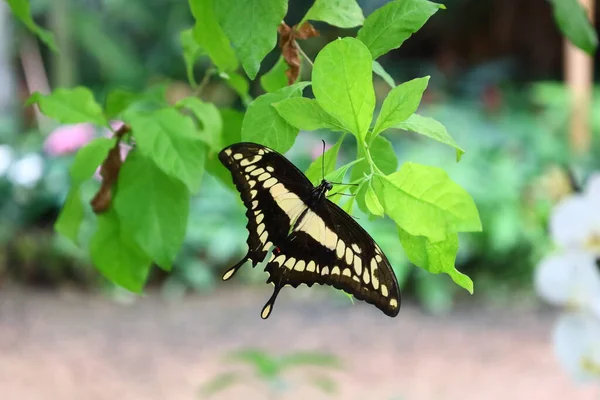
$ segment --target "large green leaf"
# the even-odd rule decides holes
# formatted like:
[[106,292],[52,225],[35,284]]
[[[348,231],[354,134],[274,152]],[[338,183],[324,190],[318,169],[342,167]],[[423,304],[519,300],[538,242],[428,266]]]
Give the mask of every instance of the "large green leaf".
[[336,143],[336,144],[326,151],[322,155],[318,157],[310,164],[305,173],[307,177],[315,186],[318,185],[322,178],[335,170],[339,150],[343,141],[344,137],[343,135]]
[[435,274],[444,273],[448,274],[454,282],[468,291],[473,295],[473,282],[468,276],[459,272],[455,267],[455,261],[459,245],[458,238],[458,234],[454,233],[448,235],[444,240],[433,243],[428,238],[421,236],[412,236],[405,231],[399,228],[399,235],[402,246],[409,260],[417,266]]
[[29,0],[6,0],[12,11],[15,16],[20,19],[23,24],[33,33],[39,37],[52,51],[59,52],[53,33],[43,28],[36,24],[31,15]]
[[452,147],[456,150],[456,158],[459,162],[465,151],[457,145],[457,144],[447,131],[443,124],[432,118],[422,116],[417,114],[413,114],[406,120],[392,127],[394,128],[401,129],[421,134],[437,141],[448,145]]
[[98,227],[90,242],[90,256],[97,269],[108,279],[114,283],[132,292],[141,292],[148,275],[152,260],[131,240],[123,233],[120,224],[119,218],[112,208],[105,213],[98,215]]
[[[223,121],[222,138],[222,146],[224,147],[241,141],[241,130],[244,114],[236,110],[230,109],[220,109],[220,113]],[[226,186],[235,191],[230,171],[219,161],[217,152],[211,152],[208,156],[206,167],[207,171],[212,175],[216,177]]]
[[188,81],[192,87],[196,87],[197,85],[194,74],[194,66],[196,62],[205,52],[195,39],[193,33],[193,28],[189,28],[191,29],[183,30],[180,34],[180,43],[182,48],[183,56],[185,64]]
[[215,14],[223,30],[229,38],[244,69],[250,79],[254,79],[259,71],[261,61],[275,46],[277,42],[277,29],[287,12],[287,0],[219,0],[214,3],[215,7]]
[[261,86],[266,93],[274,92],[288,85],[288,79],[285,72],[289,67],[281,55],[278,60],[275,64],[267,73],[263,74],[260,78],[260,82]]
[[316,0],[305,16],[304,20],[322,21],[341,28],[350,28],[362,25],[364,20],[364,16],[362,10],[356,1],[357,0]]
[[82,183],[93,176],[94,173],[104,160],[110,149],[116,144],[116,139],[102,138],[95,138],[79,150],[70,169],[71,185],[67,198],[54,226],[55,230],[60,234],[70,239],[76,244],[78,243],[79,230],[84,217],[84,206],[82,202],[80,188]]
[[357,38],[361,40],[369,49],[374,60],[375,59],[393,49],[400,47],[404,41],[421,28],[425,23],[436,11],[444,6],[425,0],[395,0],[374,11],[365,21],[363,27],[358,31]]
[[109,138],[101,137],[99,138],[95,138],[79,150],[76,155],[70,170],[71,184],[74,186],[78,186],[86,180],[91,178],[98,167],[100,166],[107,156],[109,151],[116,143],[116,138]]
[[429,80],[429,76],[415,79],[404,83],[396,87],[390,91],[384,101],[373,130],[373,135],[377,135],[387,129],[409,118],[417,109],[420,103],[423,93],[427,86]]
[[193,194],[199,189],[207,152],[207,147],[202,140],[191,119],[170,108],[158,110],[154,113],[130,112],[126,113],[124,119],[131,125],[133,134],[136,140],[137,147],[140,152],[154,161],[159,168],[172,177],[183,181]]
[[117,186],[117,194],[114,200],[114,208],[120,218],[122,232],[130,238],[163,269],[170,270],[173,262],[183,243],[186,231],[189,209],[189,193],[185,185],[179,181],[167,175],[150,160],[136,151],[132,151],[122,165]]
[[78,244],[79,230],[84,217],[84,208],[81,197],[79,185],[71,187],[69,191],[64,205],[54,225],[54,229],[60,234],[68,238],[73,241],[73,243]]
[[367,48],[362,43],[356,39],[348,37],[331,42],[320,51],[315,61],[312,75],[313,89],[316,99],[323,109],[342,123],[346,129],[360,138],[364,139],[371,122],[375,104],[375,95],[372,80],[372,59]]
[[223,122],[218,108],[214,104],[205,102],[195,97],[187,97],[177,102],[176,106],[185,108],[190,110],[201,125],[202,136],[205,142],[210,144],[214,149],[219,150],[222,148],[221,137]]
[[241,136],[243,141],[256,142],[272,148],[280,153],[284,153],[291,148],[299,131],[298,129],[291,125],[283,119],[272,105],[273,104],[291,97],[300,97],[304,88],[310,83],[306,82],[301,82],[291,86],[287,86],[273,93],[264,94],[255,99],[249,106],[243,120]]
[[306,130],[329,129],[335,131],[345,131],[345,129],[339,121],[334,117],[327,113],[319,104],[316,100],[302,97],[290,98],[273,104],[279,115],[285,119],[291,125],[301,130]]
[[238,66],[238,61],[228,38],[219,24],[215,16],[213,0],[189,0],[189,5],[196,22],[193,28],[193,36],[197,44],[201,46],[207,53],[214,64],[222,71],[234,71]]
[[598,47],[598,36],[587,15],[585,10],[578,0],[549,0],[553,7],[553,12],[554,18],[558,25],[561,31],[568,39],[572,43],[592,56]]
[[481,223],[477,209],[471,196],[461,187],[450,179],[443,169],[407,162],[401,167],[399,171],[387,176],[376,176],[374,180],[374,188],[379,198],[383,203],[386,214],[392,218],[401,229],[414,236],[425,236],[433,242],[445,240],[448,235],[458,232],[481,231]]
[[252,100],[250,94],[249,96],[250,85],[246,77],[236,72],[222,72],[219,76],[224,79],[227,85],[237,93],[240,97],[244,105],[247,106]]
[[58,88],[48,95],[43,95],[38,92],[33,93],[26,103],[26,105],[37,103],[43,113],[63,124],[71,124],[87,122],[102,126],[107,126],[108,124],[101,107],[95,100],[93,94],[88,88],[82,87],[78,87],[71,89]]

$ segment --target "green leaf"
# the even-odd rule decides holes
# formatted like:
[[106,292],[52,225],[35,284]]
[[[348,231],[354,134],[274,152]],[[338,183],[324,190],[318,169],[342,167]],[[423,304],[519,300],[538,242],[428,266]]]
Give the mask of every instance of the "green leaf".
[[369,211],[373,215],[382,217],[384,215],[384,211],[383,207],[380,202],[369,181],[367,185],[365,196],[365,203],[366,207]]
[[198,191],[205,163],[207,148],[190,118],[179,113],[172,108],[159,110],[151,114],[135,112],[127,112],[124,119],[131,125],[133,134],[136,140],[137,147],[141,153],[151,159],[165,173],[185,183],[192,194]]
[[31,15],[29,0],[6,0],[14,15],[19,18],[24,25],[50,48],[54,53],[59,53],[58,47],[57,47],[53,33],[43,28],[36,24]]
[[281,55],[278,60],[274,66],[266,73],[260,77],[260,82],[261,86],[265,92],[269,93],[274,92],[288,85],[288,79],[285,72],[289,67]]
[[117,194],[114,199],[114,208],[120,218],[121,227],[123,234],[130,238],[164,270],[170,270],[173,262],[183,243],[186,231],[189,209],[189,193],[185,185],[179,181],[167,175],[151,161],[136,151],[131,151],[122,166],[117,186]]
[[438,9],[444,6],[424,0],[395,0],[374,11],[365,21],[363,27],[358,31],[357,38],[363,42],[369,49],[373,59],[375,59],[393,49],[400,47],[404,41],[421,28],[430,17],[437,12]]
[[377,135],[386,129],[391,127],[409,118],[417,109],[420,103],[423,93],[427,86],[429,80],[429,76],[415,79],[404,83],[396,87],[390,91],[384,101],[373,130],[373,136]]
[[598,36],[587,15],[586,11],[578,0],[549,0],[552,5],[554,18],[561,31],[568,39],[571,43],[593,56],[598,46]]
[[237,383],[241,380],[241,376],[237,373],[233,372],[226,372],[218,375],[202,385],[201,392],[203,396],[208,397],[220,392],[232,386]]
[[333,131],[346,131],[341,123],[323,109],[316,100],[302,97],[290,98],[273,104],[279,115],[285,119],[289,124],[301,130],[306,130],[329,129]]
[[78,151],[70,169],[71,182],[73,186],[78,186],[86,180],[91,178],[97,169],[107,157],[109,151],[116,143],[116,138],[110,138],[100,137],[92,140]]
[[152,259],[122,233],[119,218],[112,208],[105,213],[98,215],[98,227],[90,242],[90,256],[97,269],[108,279],[114,283],[132,292],[141,292],[148,275]]
[[355,0],[316,0],[305,16],[304,20],[322,21],[334,26],[342,28],[350,28],[362,25],[364,20],[364,16],[362,10]]
[[392,77],[383,67],[378,61],[374,60],[373,61],[373,72],[377,75],[381,77],[392,89],[396,87],[396,85]]
[[254,0],[250,1],[230,0],[217,0],[215,4],[215,14],[223,30],[230,40],[243,67],[250,79],[255,79],[263,59],[275,46],[277,42],[277,28],[287,13],[287,0]]
[[111,119],[116,117],[124,111],[133,103],[137,100],[139,95],[137,93],[126,90],[120,89],[116,89],[109,92],[106,98],[105,105],[105,110],[107,118]]
[[[338,169],[330,173],[325,175],[325,180],[331,182],[335,182],[339,183],[343,182],[345,176],[348,170],[356,164],[361,162],[363,159],[361,158],[346,164]],[[340,193],[345,193],[348,185],[334,185],[339,187],[336,190],[328,195],[329,200],[335,203],[338,203],[342,196]],[[354,184],[358,184],[358,181],[351,181],[350,183]]]
[[338,139],[338,140],[334,146],[327,150],[322,155],[318,157],[310,164],[305,173],[306,177],[316,186],[324,176],[329,174],[335,170],[339,150],[344,139],[344,135]]
[[[207,53],[212,62],[217,66],[220,71],[235,71],[238,66],[238,61],[227,37],[217,20],[214,10],[214,4],[213,0],[189,0],[189,5],[196,22],[193,28],[193,36],[197,44],[201,46]],[[218,4],[222,0],[217,0]]]
[[227,85],[235,91],[246,105],[251,102],[251,98],[249,94],[249,88],[250,88],[248,80],[243,76],[235,72],[227,72],[229,73],[222,72],[219,76],[224,79]]
[[196,97],[187,97],[177,102],[176,107],[181,107],[186,108],[192,112],[194,116],[201,124],[201,136],[207,144],[208,143],[217,150],[219,150],[223,147],[221,144],[221,137],[223,122],[218,108],[213,103],[206,103]]
[[106,98],[105,110],[107,118],[111,119],[119,116],[131,108],[137,111],[142,111],[153,112],[168,105],[166,101],[166,83],[159,83],[151,86],[143,92],[139,93],[121,89],[115,89],[109,92]]
[[291,97],[300,97],[304,88],[310,83],[308,82],[301,82],[291,86],[287,86],[273,93],[264,94],[255,99],[249,106],[244,118],[241,135],[243,141],[254,142],[270,147],[283,154],[291,148],[299,131],[299,130],[288,123],[278,114],[272,104]]
[[321,353],[317,352],[300,352],[282,356],[280,362],[280,369],[287,369],[300,366],[310,366],[334,368],[336,369],[341,367],[341,363],[339,358],[332,354]]
[[372,80],[372,59],[367,48],[358,40],[349,37],[331,42],[321,50],[316,58],[312,74],[313,90],[316,99],[323,109],[342,123],[346,129],[360,138],[364,139],[370,124],[375,106],[375,95]]
[[[391,142],[382,136],[377,136],[369,146],[371,157],[376,167],[385,174],[390,174],[396,171],[398,164],[398,160],[395,151]],[[356,181],[364,178],[365,174],[369,175],[371,171],[369,164],[365,157],[364,149],[359,145],[357,153],[357,158],[363,158],[363,161],[352,167],[351,180]],[[361,188],[350,188],[355,195],[355,199],[357,204],[362,211],[366,213],[370,212],[365,203],[365,198],[367,187],[363,185]]]
[[262,350],[248,349],[244,349],[233,353],[228,356],[228,359],[232,361],[238,361],[253,366],[258,374],[263,378],[272,379],[281,374],[281,369],[278,360]]
[[464,153],[464,149],[460,148],[441,123],[432,118],[422,116],[417,114],[413,114],[406,120],[392,127],[394,128],[401,129],[421,134],[437,141],[448,145],[452,147],[456,150],[456,160],[459,161]]
[[191,29],[183,30],[180,34],[180,41],[183,53],[184,63],[185,61],[186,70],[188,81],[194,89],[197,85],[194,74],[194,65],[199,58],[205,53],[203,48],[196,41],[193,34],[193,28],[189,28]]
[[79,185],[74,185],[69,191],[64,205],[53,228],[60,234],[70,239],[76,244],[78,243],[79,229],[84,217],[84,208],[82,202]]
[[64,124],[73,124],[87,122],[95,124],[99,126],[108,126],[107,121],[99,104],[96,102],[92,93],[88,88],[82,87],[78,87],[71,89],[58,88],[48,95],[43,95],[38,92],[33,93],[26,103],[26,106],[37,103],[44,114]]
[[444,240],[434,243],[426,237],[420,236],[412,236],[399,227],[399,235],[402,246],[410,262],[434,274],[445,273],[449,275],[455,283],[473,294],[473,282],[468,276],[459,272],[455,267],[455,261],[459,245],[458,238],[458,234],[454,233],[449,234]]
[[[241,130],[244,114],[238,111],[231,109],[220,109],[221,116],[223,123],[222,146],[224,147],[241,141]],[[212,175],[216,177],[226,186],[233,190],[236,190],[232,180],[230,171],[222,164],[218,158],[218,152],[211,152],[208,156],[206,167],[207,171]]]
[[383,203],[386,214],[392,218],[398,226],[413,236],[425,236],[433,242],[438,242],[443,240],[450,234],[458,232],[481,231],[481,223],[477,209],[471,196],[461,187],[450,179],[443,169],[408,162],[403,165],[399,171],[387,176],[376,176],[374,180],[374,188],[379,198]]

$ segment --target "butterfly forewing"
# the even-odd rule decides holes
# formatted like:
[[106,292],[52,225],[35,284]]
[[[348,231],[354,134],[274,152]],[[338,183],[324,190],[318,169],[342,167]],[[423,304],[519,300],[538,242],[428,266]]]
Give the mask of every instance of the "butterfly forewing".
[[268,318],[278,293],[286,284],[295,287],[303,283],[311,287],[314,283],[330,285],[374,305],[390,316],[397,316],[400,305],[400,293],[394,273],[386,257],[367,232],[339,207],[323,197],[314,198],[315,189],[305,175],[283,156],[268,148],[254,143],[239,143],[225,148],[218,157],[231,172],[236,186],[247,209],[249,235],[248,240],[249,251],[241,261],[224,274],[223,279],[229,279],[247,260],[251,260],[254,266],[265,258],[269,249],[273,246],[273,251],[265,269],[269,274],[268,282],[275,284],[273,294],[263,309],[261,317]]

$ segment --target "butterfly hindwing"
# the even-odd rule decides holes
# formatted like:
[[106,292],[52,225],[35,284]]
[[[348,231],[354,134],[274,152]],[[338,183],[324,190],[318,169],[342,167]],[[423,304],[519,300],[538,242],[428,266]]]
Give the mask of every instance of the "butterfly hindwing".
[[269,275],[267,282],[274,284],[274,291],[261,313],[262,318],[267,318],[270,314],[279,291],[286,285],[296,287],[301,284],[311,286],[315,283],[330,285],[374,305],[390,316],[397,316],[400,305],[400,293],[391,265],[381,250],[364,229],[338,206],[318,194],[306,176],[283,156],[264,146],[252,143],[238,143],[224,149],[219,155],[220,160],[230,171],[247,211],[249,236],[247,241],[249,248],[247,255],[237,264],[224,274],[223,280],[229,279],[249,259],[254,266],[265,258],[272,247],[273,251],[265,268]]

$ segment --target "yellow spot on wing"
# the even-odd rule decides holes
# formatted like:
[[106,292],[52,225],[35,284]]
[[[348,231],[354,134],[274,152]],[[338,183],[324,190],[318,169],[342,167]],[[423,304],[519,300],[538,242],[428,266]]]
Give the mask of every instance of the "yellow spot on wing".
[[261,318],[266,319],[269,315],[271,311],[271,304],[267,304],[263,309],[261,314]]
[[295,267],[295,271],[296,270],[300,272],[304,271],[305,267],[305,261],[301,260],[300,260],[296,263]]
[[397,308],[398,304],[397,300],[393,298],[393,299],[390,300],[390,303],[389,303],[392,308]]
[[349,277],[351,276],[351,272],[350,268],[345,268],[343,271],[342,275]]
[[345,250],[345,245],[343,241],[341,240],[340,239],[337,243],[336,250],[336,254],[339,259],[343,259]]
[[321,270],[321,275],[325,275],[329,274],[329,268],[328,266],[324,266]]
[[389,295],[387,286],[385,284],[381,284],[381,292],[384,297],[387,297]]
[[362,271],[362,261],[360,257],[356,255],[354,255],[354,267],[356,274],[361,275]]
[[354,255],[351,250],[350,247],[347,247],[346,250],[345,259],[347,264],[351,266],[352,264],[353,266],[353,257]]
[[370,277],[369,273],[367,269],[365,269],[363,275],[363,281],[367,284],[371,283],[370,282]]
[[294,266],[296,259],[294,257],[290,257],[284,264],[287,268],[292,269],[294,268]]
[[277,183],[277,179],[271,177],[263,183],[263,186],[268,189],[269,188],[270,188]]
[[310,260],[306,267],[306,270],[310,272],[314,272],[315,270],[315,265],[314,261]]
[[331,272],[332,275],[339,275],[340,273],[340,268],[338,266],[334,266]]
[[354,251],[355,252],[359,254],[362,252],[358,245],[355,243],[354,242],[351,246]]

